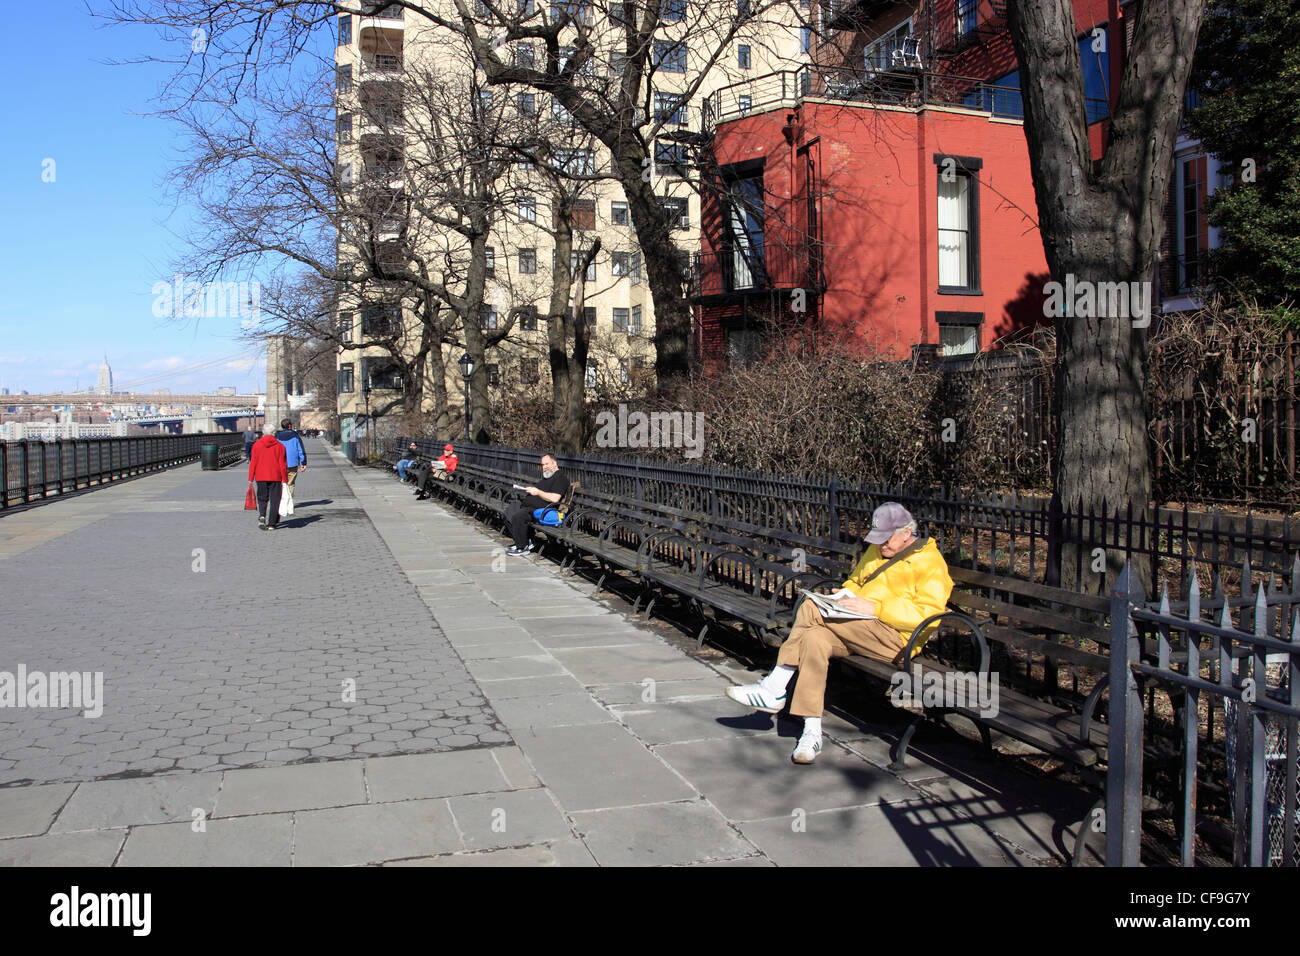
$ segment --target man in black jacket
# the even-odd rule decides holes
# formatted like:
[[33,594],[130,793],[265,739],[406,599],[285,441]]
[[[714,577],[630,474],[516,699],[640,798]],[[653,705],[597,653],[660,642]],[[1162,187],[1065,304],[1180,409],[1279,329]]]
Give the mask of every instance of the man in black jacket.
[[529,538],[529,527],[535,509],[553,505],[563,500],[569,486],[568,475],[560,469],[553,453],[547,452],[541,456],[542,478],[537,484],[524,489],[526,496],[522,502],[513,502],[503,515],[515,544],[506,553],[515,556],[524,555],[533,549]]

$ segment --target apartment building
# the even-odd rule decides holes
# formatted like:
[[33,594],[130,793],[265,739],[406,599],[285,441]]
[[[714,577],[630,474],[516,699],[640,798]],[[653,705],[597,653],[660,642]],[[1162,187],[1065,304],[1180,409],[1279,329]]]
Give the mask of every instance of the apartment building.
[[[475,72],[463,39],[402,8],[386,7],[367,17],[339,14],[336,64],[338,98],[336,143],[340,179],[367,183],[377,200],[367,236],[392,263],[408,261],[413,249],[450,264],[448,285],[470,250],[463,236],[419,213],[410,197],[414,172],[427,159],[441,125],[426,114],[437,111],[422,89],[437,72],[466,79]],[[807,61],[811,40],[798,5],[779,5],[768,15],[748,1],[663,0],[655,34],[650,85],[639,97],[662,125],[644,162],[685,263],[691,263],[700,250],[701,201],[698,156],[704,122],[700,107],[719,88]],[[611,168],[609,152],[582,132],[553,97],[532,87],[476,85],[479,113],[501,123],[538,121],[544,129],[552,166],[593,181],[573,185],[566,202],[574,238],[573,266],[598,237],[601,249],[583,276],[582,316],[591,334],[592,352],[586,368],[587,386],[618,389],[653,371],[655,312],[628,202],[618,181],[599,178]],[[549,386],[545,317],[549,299],[558,212],[552,173],[522,153],[494,176],[499,208],[494,211],[484,257],[486,280],[478,324],[491,333],[513,312],[519,318],[508,339],[486,360],[490,387],[500,390]],[[407,370],[380,347],[342,352],[338,368],[340,417],[364,416],[402,393],[411,374],[425,375],[425,410],[432,406],[431,376],[442,374],[454,422],[462,414],[459,346],[440,345],[441,359]],[[544,3],[539,0],[500,0],[526,21],[565,23],[560,41],[580,30],[595,50],[584,70],[593,90],[621,79],[625,63],[623,18],[638,8],[620,3]],[[374,283],[339,303],[339,329],[357,343],[396,328],[404,331],[412,353],[421,346],[419,318],[408,299],[396,301],[399,290]],[[527,68],[544,63],[548,52],[541,42],[516,41],[502,55]],[[480,2],[474,6],[485,36],[495,36],[493,6]],[[355,236],[340,240],[340,262],[357,253]],[[560,45],[560,62],[575,54],[574,47]],[[704,73],[694,98],[682,94]],[[735,36],[724,45],[719,37],[737,24]]]

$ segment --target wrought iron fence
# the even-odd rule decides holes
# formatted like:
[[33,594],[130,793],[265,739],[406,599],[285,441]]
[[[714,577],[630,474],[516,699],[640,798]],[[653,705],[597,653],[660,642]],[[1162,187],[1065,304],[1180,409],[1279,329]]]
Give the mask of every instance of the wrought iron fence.
[[217,444],[220,455],[227,456],[242,449],[242,434],[217,433],[174,436],[150,436],[10,442],[0,443],[0,508],[11,507],[198,459],[202,444]]
[[[1214,573],[1232,587],[1245,561],[1257,571],[1288,571],[1300,544],[1300,529],[1289,517],[1273,518],[1169,507],[1146,515],[1126,509],[1065,508],[1057,498],[1037,495],[983,494],[952,488],[936,488],[800,475],[782,475],[675,463],[620,455],[557,455],[562,466],[587,489],[759,527],[772,535],[837,544],[837,552],[861,539],[878,504],[898,500],[918,518],[950,559],[965,566],[1007,574],[1042,583],[1085,582],[1100,594],[1109,584],[1105,570],[1095,571],[1098,548],[1106,553],[1111,568],[1141,557],[1151,564],[1151,581],[1163,578],[1186,583],[1195,569],[1204,577]],[[538,450],[466,444],[457,448],[463,459],[522,475],[538,473]],[[421,451],[436,459],[442,443],[417,439]]]
[[[1300,847],[1297,843],[1297,768],[1300,668],[1300,557],[1292,564],[1289,586],[1283,591],[1270,572],[1267,584],[1257,580],[1252,601],[1250,569],[1242,570],[1246,583],[1234,600],[1216,586],[1214,597],[1203,601],[1198,580],[1193,576],[1186,601],[1174,603],[1165,592],[1158,603],[1148,604],[1142,582],[1126,567],[1113,593],[1111,613],[1110,737],[1106,803],[1107,864],[1140,865],[1144,782],[1162,768],[1147,766],[1147,754],[1172,751],[1179,799],[1173,819],[1179,840],[1178,860],[1187,867],[1196,863],[1196,835],[1207,823],[1204,805],[1216,797],[1229,808],[1234,865],[1300,866]],[[1143,710],[1144,691],[1151,710],[1155,689],[1166,693],[1173,712],[1171,741],[1156,741],[1158,722]],[[1220,714],[1221,734],[1214,734],[1214,714]]]

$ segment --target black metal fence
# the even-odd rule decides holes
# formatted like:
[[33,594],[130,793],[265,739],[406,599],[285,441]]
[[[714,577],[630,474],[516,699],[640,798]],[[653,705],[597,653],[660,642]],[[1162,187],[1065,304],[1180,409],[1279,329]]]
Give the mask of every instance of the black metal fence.
[[[1110,741],[1106,802],[1107,864],[1139,865],[1143,831],[1143,794],[1158,773],[1172,770],[1178,795],[1173,821],[1179,841],[1179,860],[1185,867],[1195,864],[1197,835],[1209,819],[1202,808],[1215,802],[1228,808],[1235,866],[1299,866],[1297,787],[1298,724],[1300,703],[1300,557],[1292,565],[1289,587],[1282,591],[1271,572],[1251,590],[1251,571],[1243,568],[1246,586],[1232,599],[1216,585],[1214,596],[1203,601],[1197,580],[1191,580],[1186,601],[1173,603],[1167,595],[1150,605],[1140,581],[1125,568],[1113,593],[1111,614]],[[1165,693],[1173,720],[1155,720],[1154,692]],[[1147,754],[1173,754],[1149,766]],[[1171,729],[1170,740],[1159,739],[1161,724]]]
[[[1080,582],[1096,593],[1105,593],[1107,570],[1144,556],[1151,566],[1151,583],[1162,578],[1174,582],[1176,598],[1194,571],[1220,577],[1228,587],[1237,581],[1244,560],[1258,571],[1288,572],[1300,545],[1300,528],[1290,519],[1196,511],[1185,507],[1144,515],[1114,508],[1102,513],[1081,508],[1065,509],[1056,498],[1010,494],[978,494],[957,489],[894,485],[704,467],[612,455],[558,455],[559,462],[583,488],[758,527],[780,536],[849,545],[862,537],[877,505],[896,500],[909,509],[955,563],[1048,584]],[[525,475],[538,473],[540,451],[508,447],[457,444],[461,459]],[[435,458],[441,453],[441,443],[416,440],[421,452]],[[400,449],[411,439],[400,438]]]
[[242,435],[233,433],[215,433],[172,436],[154,436],[9,442],[0,443],[0,508],[11,507],[198,459],[202,444],[216,444],[221,455],[227,456],[234,450],[242,451]]

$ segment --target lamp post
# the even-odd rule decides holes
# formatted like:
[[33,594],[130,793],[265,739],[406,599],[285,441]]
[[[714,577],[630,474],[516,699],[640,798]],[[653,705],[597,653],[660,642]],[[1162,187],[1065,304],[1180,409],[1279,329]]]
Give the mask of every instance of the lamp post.
[[458,361],[462,374],[464,382],[465,424],[465,442],[470,442],[470,381],[475,365],[468,353],[464,353]]

